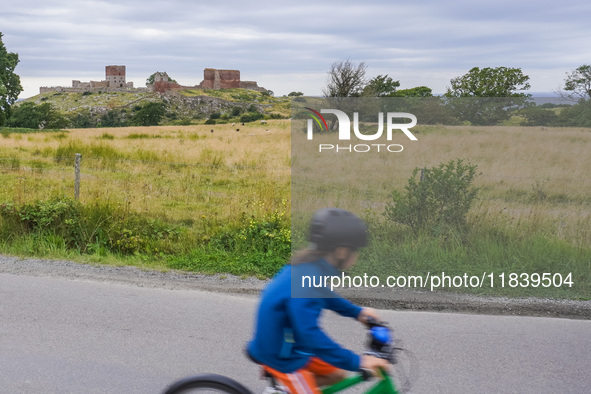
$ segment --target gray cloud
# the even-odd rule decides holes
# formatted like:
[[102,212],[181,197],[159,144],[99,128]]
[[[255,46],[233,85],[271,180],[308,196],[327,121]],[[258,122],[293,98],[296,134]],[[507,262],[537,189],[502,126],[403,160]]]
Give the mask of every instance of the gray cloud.
[[520,67],[531,76],[532,90],[547,91],[556,89],[563,81],[564,73],[591,61],[591,29],[586,18],[591,14],[591,6],[577,0],[567,0],[560,3],[547,1],[475,1],[453,0],[444,2],[429,0],[406,4],[399,2],[370,0],[362,3],[349,1],[301,2],[296,3],[223,1],[205,4],[201,1],[111,0],[98,1],[23,0],[1,6],[0,24],[8,50],[18,53],[21,61],[17,70],[27,89],[23,96],[36,95],[39,83],[49,85],[73,79],[101,79],[106,64],[126,64],[129,78],[140,86],[153,71],[165,71],[184,84],[199,83],[204,67],[240,68],[243,79],[254,80],[282,95],[296,89],[309,94],[320,94],[328,68],[333,61],[343,59],[367,62],[369,75],[386,74],[400,80],[403,87],[426,85],[441,93],[452,78],[461,75],[474,66],[501,66]]

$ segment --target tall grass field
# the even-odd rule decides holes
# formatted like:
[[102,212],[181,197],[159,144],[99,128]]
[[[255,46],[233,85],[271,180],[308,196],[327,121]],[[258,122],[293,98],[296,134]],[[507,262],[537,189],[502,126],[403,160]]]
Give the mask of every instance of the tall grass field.
[[[270,126],[261,124],[127,128],[70,130],[61,132],[15,133],[5,129],[0,140],[0,248],[6,253],[56,257],[81,258],[85,260],[131,264],[160,269],[178,268],[209,273],[226,272],[241,275],[271,276],[284,262],[290,247],[289,218],[290,171],[289,122],[271,122]],[[79,201],[74,201],[75,153],[81,153],[80,189]]]
[[[380,275],[423,275],[429,272],[469,273],[572,273],[573,286],[533,286],[461,288],[451,290],[500,295],[591,299],[591,130],[578,128],[435,126],[416,126],[419,144],[404,144],[404,154],[378,154],[371,160],[356,155],[355,171],[342,178],[339,167],[315,162],[300,154],[292,158],[290,121],[269,119],[268,124],[172,126],[88,129],[25,133],[3,128],[0,138],[0,252],[13,254],[116,264],[132,264],[140,267],[270,277],[288,260],[291,250],[305,245],[302,230],[306,217],[292,217],[292,204],[297,203],[297,213],[314,211],[315,205],[305,206],[306,198],[355,211],[368,221],[373,246],[362,254],[354,275],[370,269]],[[415,234],[405,225],[393,222],[384,215],[395,189],[403,193],[415,168],[431,168],[458,158],[478,167],[474,182],[478,194],[467,215],[467,230],[461,234]],[[305,191],[290,191],[292,169],[307,172],[312,180]],[[82,154],[79,202],[74,199],[74,154]],[[379,162],[387,163],[388,171],[380,171]],[[370,177],[375,187],[363,187]]]

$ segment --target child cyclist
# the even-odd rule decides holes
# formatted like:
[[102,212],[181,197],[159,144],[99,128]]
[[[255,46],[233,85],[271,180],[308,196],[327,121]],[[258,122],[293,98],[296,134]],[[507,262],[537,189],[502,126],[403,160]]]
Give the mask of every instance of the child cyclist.
[[367,245],[367,234],[366,227],[362,220],[348,211],[336,208],[327,208],[316,211],[310,223],[309,247],[295,254],[291,261],[273,279],[263,291],[259,306],[254,338],[248,345],[248,354],[261,365],[293,393],[319,393],[318,386],[333,384],[345,378],[347,370],[354,371],[365,369],[376,371],[380,368],[390,368],[387,360],[367,355],[360,356],[336,343],[322,331],[319,325],[319,318],[323,309],[328,309],[364,323],[370,318],[380,320],[375,310],[357,306],[339,296],[326,286],[320,287],[303,288],[302,277],[317,277],[317,281],[337,275],[355,264],[358,249]]

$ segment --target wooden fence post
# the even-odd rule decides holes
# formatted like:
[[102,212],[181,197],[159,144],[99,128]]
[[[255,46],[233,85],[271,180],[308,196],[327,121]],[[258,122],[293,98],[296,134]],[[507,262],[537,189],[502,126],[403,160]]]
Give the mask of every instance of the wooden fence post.
[[80,186],[80,172],[81,154],[77,153],[75,155],[75,200],[77,201],[79,200]]

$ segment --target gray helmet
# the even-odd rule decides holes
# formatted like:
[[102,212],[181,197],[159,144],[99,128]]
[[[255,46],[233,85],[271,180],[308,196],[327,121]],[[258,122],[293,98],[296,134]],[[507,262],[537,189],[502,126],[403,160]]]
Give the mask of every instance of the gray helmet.
[[365,223],[358,217],[351,212],[338,208],[326,208],[316,211],[310,222],[310,229],[309,240],[313,249],[323,251],[332,251],[341,246],[345,246],[355,250],[368,245],[368,237]]

